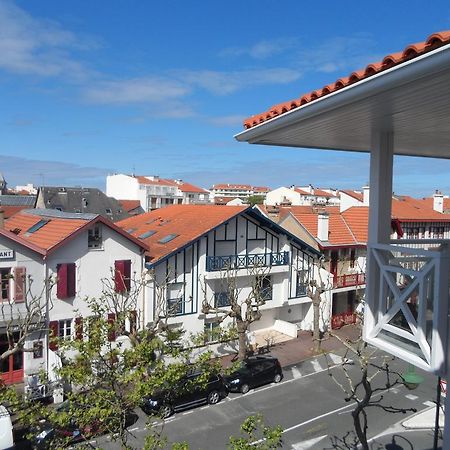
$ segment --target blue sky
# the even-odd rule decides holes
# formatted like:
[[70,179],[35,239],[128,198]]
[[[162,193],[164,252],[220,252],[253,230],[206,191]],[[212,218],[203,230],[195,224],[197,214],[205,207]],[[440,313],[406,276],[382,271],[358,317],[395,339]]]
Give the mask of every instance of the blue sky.
[[[418,1],[346,2],[283,0],[210,1],[78,0],[0,1],[0,169],[11,186],[27,183],[77,185],[104,188],[106,175],[113,172],[142,174],[183,179],[207,188],[214,183],[231,182],[271,186],[312,184],[319,187],[359,188],[368,181],[368,155],[360,154],[256,146],[236,142],[232,136],[242,130],[242,119],[329,83],[414,42],[425,40],[433,32],[450,28],[450,4],[446,1],[434,1],[431,6]],[[419,196],[429,195],[437,188],[450,195],[450,161],[401,158],[396,160],[394,186],[395,192]]]

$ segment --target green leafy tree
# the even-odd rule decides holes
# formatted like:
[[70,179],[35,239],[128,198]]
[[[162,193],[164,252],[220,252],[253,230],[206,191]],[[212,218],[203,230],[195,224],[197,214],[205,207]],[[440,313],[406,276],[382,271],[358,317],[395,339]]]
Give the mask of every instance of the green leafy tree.
[[282,448],[282,437],[283,429],[279,426],[272,427],[265,424],[262,415],[258,414],[258,415],[248,417],[241,426],[241,437],[237,437],[231,436],[228,448],[230,450],[252,450],[256,449],[263,450],[270,450]]

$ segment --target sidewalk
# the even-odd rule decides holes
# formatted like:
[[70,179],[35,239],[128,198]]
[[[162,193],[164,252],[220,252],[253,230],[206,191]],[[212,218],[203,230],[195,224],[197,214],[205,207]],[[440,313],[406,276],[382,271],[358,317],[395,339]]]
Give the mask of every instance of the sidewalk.
[[[314,345],[311,332],[307,331],[299,331],[297,338],[284,341],[270,346],[268,353],[272,356],[278,358],[282,367],[290,366],[318,355],[313,352]],[[344,340],[355,340],[359,337],[360,333],[359,327],[355,325],[347,325],[338,330],[332,332]],[[322,350],[327,353],[338,350],[343,348],[343,344],[339,340],[334,337],[327,337],[322,342]],[[221,358],[224,366],[228,366],[236,355],[228,355]]]

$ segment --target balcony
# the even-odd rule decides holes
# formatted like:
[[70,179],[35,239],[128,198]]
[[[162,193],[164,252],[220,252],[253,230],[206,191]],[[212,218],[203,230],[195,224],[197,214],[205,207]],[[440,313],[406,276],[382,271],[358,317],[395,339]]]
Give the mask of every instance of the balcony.
[[208,256],[206,260],[206,271],[210,272],[231,269],[235,270],[240,269],[281,266],[289,264],[289,252],[279,252],[275,253],[250,254],[242,255],[214,256]]
[[358,273],[354,274],[348,274],[334,277],[333,286],[334,289],[341,288],[360,286],[365,284],[365,273]]
[[370,277],[366,285],[367,305],[365,315],[365,340],[425,370],[439,374],[445,369],[449,286],[449,241],[439,240],[408,240],[395,240],[388,244],[373,244],[368,246]]

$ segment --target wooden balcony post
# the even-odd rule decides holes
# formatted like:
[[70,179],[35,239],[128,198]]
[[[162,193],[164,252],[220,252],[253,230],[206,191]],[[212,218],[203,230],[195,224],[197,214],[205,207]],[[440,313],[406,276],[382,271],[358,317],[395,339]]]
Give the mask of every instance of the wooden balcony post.
[[380,276],[378,267],[370,250],[370,245],[380,243],[389,243],[390,239],[391,208],[392,196],[393,168],[393,132],[373,131],[371,144],[370,163],[369,225],[366,279],[366,304],[364,316],[364,327],[363,334],[364,338],[369,335],[374,326],[376,317],[378,316],[378,303],[380,288]]

